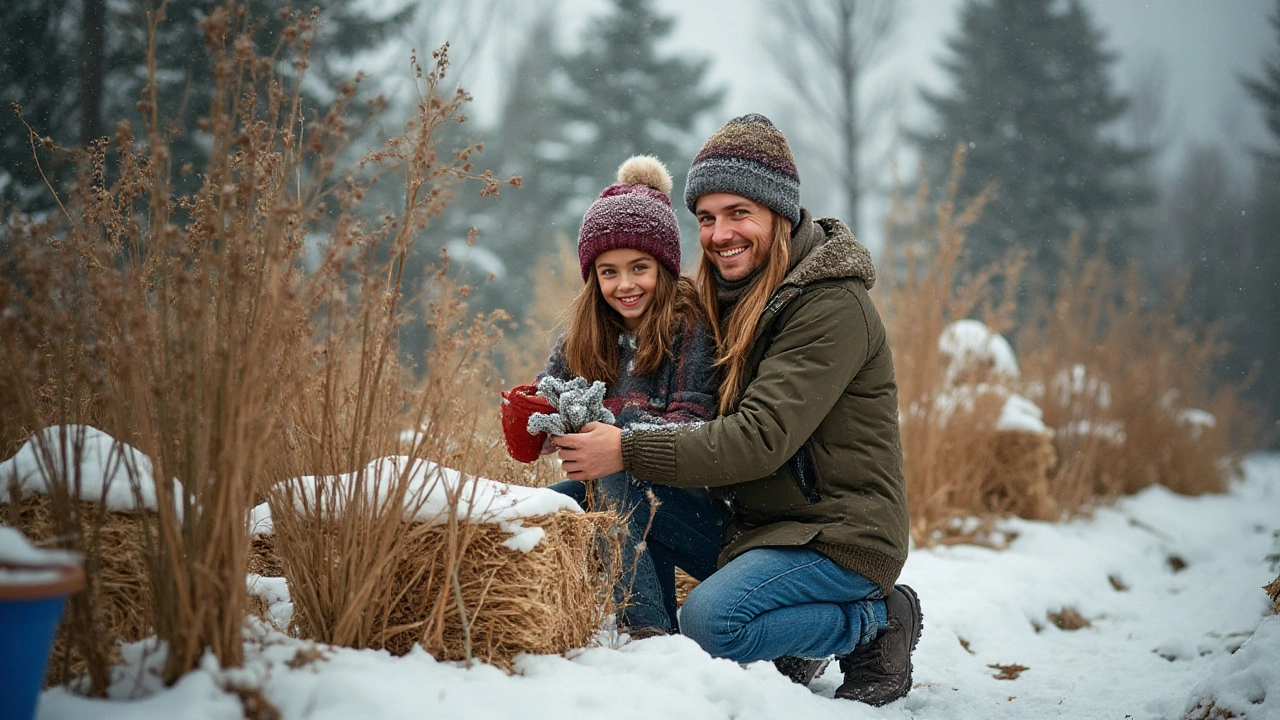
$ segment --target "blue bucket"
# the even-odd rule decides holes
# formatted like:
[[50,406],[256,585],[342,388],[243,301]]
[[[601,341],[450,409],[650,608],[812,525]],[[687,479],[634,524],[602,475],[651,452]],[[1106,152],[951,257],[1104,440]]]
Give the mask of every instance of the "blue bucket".
[[83,587],[84,577],[80,566],[39,569],[58,573],[57,579],[45,577],[38,582],[30,584],[0,583],[0,679],[0,715],[7,719],[28,720],[33,717],[44,682],[55,633],[63,609],[65,598]]

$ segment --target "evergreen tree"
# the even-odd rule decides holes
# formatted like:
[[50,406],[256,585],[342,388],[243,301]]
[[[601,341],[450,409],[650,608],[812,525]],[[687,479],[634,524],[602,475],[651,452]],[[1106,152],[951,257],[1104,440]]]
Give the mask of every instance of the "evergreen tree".
[[560,75],[553,84],[559,120],[554,138],[539,148],[540,169],[531,181],[539,185],[538,193],[555,202],[552,211],[569,235],[575,235],[582,213],[603,188],[615,179],[616,168],[629,156],[640,153],[654,155],[667,165],[677,183],[671,194],[676,208],[682,204],[683,176],[701,140],[692,133],[698,120],[719,106],[723,93],[719,90],[705,90],[700,86],[709,63],[707,59],[664,56],[656,49],[672,33],[674,18],[657,13],[654,0],[612,0],[611,11],[589,21],[580,51],[562,59]]
[[1280,323],[1276,322],[1280,314],[1280,1],[1271,22],[1277,33],[1277,44],[1270,58],[1265,62],[1260,76],[1244,78],[1245,87],[1261,108],[1271,141],[1269,147],[1255,149],[1257,166],[1250,237],[1252,248],[1253,265],[1248,283],[1252,318],[1247,319],[1252,344],[1257,348],[1254,355],[1263,362],[1257,388],[1258,406],[1269,409],[1270,420],[1276,423],[1273,427],[1273,442],[1280,447],[1280,360]]
[[[31,210],[49,206],[51,202],[35,169],[25,129],[12,114],[8,104],[17,102],[36,131],[63,146],[81,145],[111,130],[118,120],[140,121],[136,106],[147,77],[148,15],[156,4],[145,0],[122,0],[105,4],[102,0],[6,0],[0,7],[0,97],[5,101],[0,127],[0,198]],[[188,162],[200,168],[203,152],[196,120],[208,111],[214,71],[200,22],[224,2],[213,0],[171,0],[164,4],[164,20],[158,25],[156,41],[157,87],[162,126],[179,130],[170,140],[174,169]],[[406,18],[413,8],[407,4],[395,12],[372,17],[361,0],[316,0],[320,22],[305,88],[309,109],[323,107],[349,72],[343,62],[379,43]],[[241,4],[254,25],[254,37],[261,51],[275,47],[283,22],[278,1],[248,0]],[[71,170],[52,158],[56,188]],[[237,17],[228,33],[239,33]]]
[[967,245],[974,265],[989,264],[1016,247],[1027,250],[1032,283],[1056,280],[1067,238],[1073,231],[1087,230],[1086,240],[1102,234],[1121,241],[1130,230],[1125,217],[1128,208],[1149,202],[1150,191],[1137,184],[1132,168],[1144,158],[1146,150],[1127,147],[1108,134],[1108,127],[1124,114],[1128,101],[1114,92],[1106,70],[1115,57],[1103,48],[1103,35],[1094,26],[1080,0],[1071,0],[1064,5],[1053,0],[967,0],[961,11],[960,32],[948,42],[952,57],[943,63],[954,84],[953,94],[921,93],[938,118],[936,130],[913,134],[935,187],[944,185],[953,147],[959,143],[967,147],[966,171],[960,193],[971,196],[994,182],[998,196],[970,232]]

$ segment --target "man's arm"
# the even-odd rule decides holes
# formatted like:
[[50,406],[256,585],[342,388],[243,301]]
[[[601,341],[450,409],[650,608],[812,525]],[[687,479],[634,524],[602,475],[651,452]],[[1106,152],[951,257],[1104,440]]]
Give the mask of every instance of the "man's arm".
[[[869,357],[869,324],[859,298],[838,285],[810,290],[796,300],[796,305],[777,332],[736,413],[699,425],[630,430],[620,437],[622,468],[645,480],[679,486],[720,486],[753,480],[773,473],[808,440]],[[588,444],[602,456],[611,454],[612,448]],[[604,469],[594,464],[583,466],[592,470]]]

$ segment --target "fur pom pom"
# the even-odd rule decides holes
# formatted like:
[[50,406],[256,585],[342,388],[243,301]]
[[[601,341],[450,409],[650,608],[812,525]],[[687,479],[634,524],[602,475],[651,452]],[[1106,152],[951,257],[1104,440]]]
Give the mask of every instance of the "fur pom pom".
[[644,184],[663,193],[669,194],[672,187],[672,179],[670,173],[657,158],[647,155],[636,155],[625,161],[619,168],[617,177],[619,183],[630,185]]

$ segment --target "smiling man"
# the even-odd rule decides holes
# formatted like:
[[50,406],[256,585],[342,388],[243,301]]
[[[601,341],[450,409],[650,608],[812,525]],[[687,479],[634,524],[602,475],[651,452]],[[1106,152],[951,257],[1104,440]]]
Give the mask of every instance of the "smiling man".
[[876,278],[869,254],[839,219],[813,219],[799,202],[799,176],[786,140],[765,116],[754,114],[732,119],[707,141],[689,170],[684,200],[698,220],[703,255],[699,272],[700,298],[714,326],[721,379],[718,419],[694,426],[629,429],[595,424],[556,440],[565,471],[574,479],[598,478],[624,470],[647,482],[682,487],[705,487],[727,507],[718,569],[690,593],[680,614],[680,629],[712,654],[741,662],[772,660],[795,681],[807,683],[835,656],[845,676],[836,696],[881,705],[904,696],[911,687],[911,656],[923,623],[916,593],[896,581],[907,556],[908,522],[893,361],[885,329],[868,293]]

